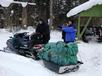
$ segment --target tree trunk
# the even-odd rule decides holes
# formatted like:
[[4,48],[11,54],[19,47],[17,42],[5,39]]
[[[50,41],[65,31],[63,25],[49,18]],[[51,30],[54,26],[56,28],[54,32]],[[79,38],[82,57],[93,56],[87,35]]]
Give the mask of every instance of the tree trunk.
[[50,26],[53,26],[53,0],[50,0]]
[[25,28],[27,27],[27,8],[25,7],[23,7],[22,12],[22,27]]

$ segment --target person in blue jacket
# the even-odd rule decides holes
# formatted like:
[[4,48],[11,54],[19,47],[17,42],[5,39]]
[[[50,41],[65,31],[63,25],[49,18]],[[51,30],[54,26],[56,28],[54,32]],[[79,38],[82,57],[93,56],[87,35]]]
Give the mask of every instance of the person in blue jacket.
[[62,30],[63,27],[68,27],[68,23],[66,22],[60,26],[59,27],[62,31],[62,38],[64,41],[65,43],[65,31]]
[[75,41],[76,33],[75,25],[72,20],[69,20],[68,23],[68,25],[62,27],[62,32],[63,30],[65,34],[63,38],[64,38],[64,42],[69,43],[70,42],[74,42]]

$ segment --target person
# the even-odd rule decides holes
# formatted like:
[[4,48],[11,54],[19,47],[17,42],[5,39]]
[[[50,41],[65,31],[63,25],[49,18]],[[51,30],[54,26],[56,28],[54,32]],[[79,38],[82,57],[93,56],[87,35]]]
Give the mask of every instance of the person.
[[[64,30],[62,30],[62,38],[65,43],[65,34],[66,34]],[[64,27],[68,27],[68,23],[66,21],[60,28],[62,29]]]
[[30,50],[34,45],[39,44],[47,44],[49,42],[50,38],[50,30],[48,24],[47,24],[41,19],[39,19],[37,26],[34,33],[32,33],[29,37],[30,40],[29,41],[28,46]]
[[49,27],[47,23],[45,23],[43,19],[39,19],[37,27],[35,31],[37,33],[41,34],[43,37],[43,44],[45,44],[49,42],[50,38],[50,31]]
[[73,20],[69,20],[68,23],[68,27],[73,27],[75,30],[76,28],[75,24]]
[[67,24],[65,25],[67,26],[63,26],[62,29],[62,37],[64,41],[64,42],[69,43],[70,42],[74,42],[75,41],[76,33],[75,25],[72,20],[69,20]]
[[95,35],[93,33],[92,27],[87,27],[87,28],[83,34],[82,36],[82,40],[87,43],[91,40],[91,36]]

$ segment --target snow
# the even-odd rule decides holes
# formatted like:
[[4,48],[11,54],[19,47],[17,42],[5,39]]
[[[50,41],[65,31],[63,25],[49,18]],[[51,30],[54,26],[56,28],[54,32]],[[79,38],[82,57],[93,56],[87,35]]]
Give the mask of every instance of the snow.
[[[51,71],[44,67],[44,63],[43,65],[42,61],[36,61],[30,58],[28,58],[18,55],[10,53],[0,52],[0,76],[102,76],[102,71],[101,73],[102,69],[102,43],[93,42],[85,43],[81,41],[80,42],[79,44],[78,42],[79,51],[78,55],[78,59],[83,61],[85,63],[81,65],[79,70],[75,72],[62,74],[61,75]],[[6,40],[10,37],[8,36],[12,36],[14,34],[9,32],[4,29],[0,29],[0,49],[4,49],[2,48],[6,46]],[[61,36],[61,32],[59,31],[54,30],[52,31],[51,32],[51,37],[50,42],[53,42],[62,41]],[[19,32],[27,31],[31,33],[35,31],[34,30],[30,30],[30,28],[27,30],[22,30]]]
[[37,5],[35,3],[31,3],[25,2],[14,1],[13,3],[22,4],[22,7],[26,7],[28,5],[26,4],[33,5]]
[[27,4],[33,5],[37,5],[34,3],[22,2],[11,0],[0,0],[0,5],[4,6],[2,7],[7,7],[12,3],[22,4],[22,7],[26,7]]
[[14,0],[0,0],[0,4],[4,7],[8,7],[13,1]]
[[72,9],[67,13],[67,17],[70,17],[77,14],[81,12],[89,9],[98,4],[100,4],[98,5],[102,4],[102,0],[90,0],[86,2]]
[[22,7],[26,7],[27,6],[27,2],[19,2],[17,1],[13,3],[23,4],[22,5]]

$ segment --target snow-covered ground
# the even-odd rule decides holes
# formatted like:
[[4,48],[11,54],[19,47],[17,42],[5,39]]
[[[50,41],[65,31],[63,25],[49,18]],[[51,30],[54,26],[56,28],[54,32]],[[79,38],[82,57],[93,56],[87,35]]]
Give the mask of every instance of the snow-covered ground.
[[[102,43],[92,42],[88,43],[80,42],[79,44],[78,42],[79,50],[78,57],[80,61],[81,59],[84,63],[85,64],[81,65],[79,70],[75,72],[63,74],[57,74],[51,71],[44,67],[43,63],[41,62],[43,61],[36,61],[30,58],[27,58],[19,55],[8,53],[0,52],[0,76],[102,76],[102,49],[101,51],[102,47]],[[9,37],[13,35],[13,33],[8,33],[10,32],[5,31],[5,29],[0,29],[0,49],[3,49],[3,47],[6,47],[6,41]],[[50,42],[55,42],[63,40],[61,38],[61,32],[57,31],[51,31],[51,38]],[[33,30],[30,30],[30,32],[33,32]],[[25,31],[27,30],[22,30]],[[29,31],[28,29],[27,31]]]

